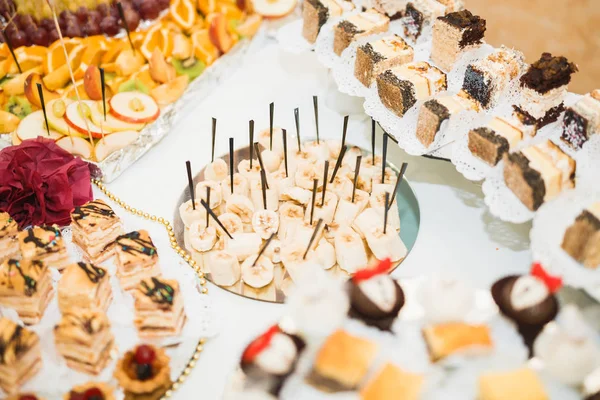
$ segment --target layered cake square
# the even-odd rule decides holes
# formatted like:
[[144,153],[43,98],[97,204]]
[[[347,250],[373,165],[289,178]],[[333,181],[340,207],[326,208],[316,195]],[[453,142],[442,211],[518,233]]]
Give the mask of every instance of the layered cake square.
[[588,268],[598,268],[600,265],[600,202],[596,202],[585,208],[576,218],[572,225],[569,226],[564,235],[561,247],[566,252],[573,258]]
[[97,199],[75,208],[71,214],[71,223],[73,242],[80,247],[85,257],[92,262],[99,263],[113,255],[114,245],[115,239],[122,234],[122,226],[120,218],[115,214],[112,208],[101,199]]
[[24,323],[29,325],[39,323],[52,297],[53,290],[50,271],[43,261],[26,259],[20,260],[8,259],[0,264],[0,305],[14,309]]
[[549,53],[543,53],[540,59],[532,64],[527,71],[520,79],[521,97],[518,104],[513,106],[522,121],[528,125],[536,125],[540,128],[557,120],[564,109],[564,100],[572,74],[578,71],[577,66],[561,56],[557,57],[553,56]]
[[371,0],[371,6],[379,12],[388,16],[391,20],[395,20],[401,17],[405,10],[406,6],[410,0]]
[[66,267],[58,284],[58,300],[59,308],[63,313],[72,308],[96,308],[106,312],[112,299],[112,289],[109,280],[108,272],[104,268],[98,267],[90,263],[82,262],[78,262]]
[[406,400],[419,400],[424,380],[423,376],[405,371],[391,363],[386,363],[381,370],[360,390],[360,396],[361,400],[395,400],[399,399]]
[[489,352],[493,345],[489,329],[486,325],[473,325],[457,322],[450,322],[427,326],[423,328],[423,334],[432,362],[440,360],[453,354],[467,350],[474,350],[480,352]]
[[405,64],[385,71],[376,78],[378,92],[380,99],[385,106],[397,116],[402,117],[409,109],[413,107],[418,100],[424,99],[447,89],[447,83],[446,74],[437,68],[424,61],[419,61]]
[[18,226],[15,220],[11,218],[9,214],[4,212],[0,212],[0,262],[8,258],[18,258],[19,246],[17,239],[17,235],[19,231]]
[[33,228],[19,232],[18,236],[19,246],[23,259],[33,259],[42,261],[50,267],[56,268],[61,272],[70,262],[69,257],[65,243],[61,233],[57,226],[35,226]]
[[158,264],[158,255],[157,250],[150,237],[147,231],[141,230],[132,232],[119,236],[116,240],[117,270],[117,275],[124,290],[133,289],[142,279],[160,275],[160,268]]
[[416,41],[426,29],[428,29],[437,18],[446,14],[446,13],[458,11],[464,8],[462,0],[412,0],[406,4],[402,21],[404,32],[406,37]]
[[462,88],[472,98],[480,104],[482,108],[488,109],[496,105],[498,100],[508,86],[510,82],[522,74],[525,66],[523,53],[502,46],[486,57],[468,65],[465,72]]
[[574,187],[574,182],[576,166],[575,160],[565,153],[549,139],[541,143],[525,148],[517,152],[505,154],[504,180],[506,184],[525,206],[533,211],[537,210],[543,203],[556,197],[562,190]]
[[483,400],[549,400],[550,398],[546,393],[542,384],[535,372],[528,368],[524,367],[519,369],[505,372],[499,372],[487,373],[480,376],[479,381],[479,395],[478,399]]
[[341,0],[306,0],[303,4],[303,29],[302,33],[304,38],[311,43],[315,42],[322,27],[331,17],[341,16],[344,12],[352,10],[356,7],[354,5],[351,1]]
[[585,142],[594,134],[600,133],[600,89],[597,89],[583,96],[574,106],[567,108],[563,121],[563,130],[561,139],[572,147],[577,149],[582,147]]
[[502,118],[504,117],[493,117],[486,127],[480,127],[471,130],[468,135],[468,147],[473,155],[491,166],[495,166],[510,150],[515,148],[524,138],[534,136],[536,132],[535,126],[525,125],[516,117]]
[[18,391],[21,386],[38,373],[42,366],[41,349],[40,341],[37,334],[27,329],[20,326],[7,318],[0,317],[0,387],[7,394],[12,394]]
[[145,338],[150,338],[172,336],[179,335],[186,319],[183,305],[183,301],[177,280],[168,280],[161,277],[144,278],[136,287],[136,289],[133,293],[135,301],[135,317],[134,322],[140,337]]
[[390,21],[388,17],[380,13],[373,9],[368,10],[351,16],[339,22],[334,28],[334,51],[337,55],[341,55],[344,50],[349,46],[351,42],[359,38],[373,34],[385,32],[388,30]]
[[434,141],[437,135],[441,130],[444,122],[449,120],[452,115],[459,114],[461,111],[470,110],[478,111],[478,105],[463,92],[459,92],[458,94],[454,95],[443,94],[435,97],[423,103],[419,111],[416,134],[419,141],[426,147],[430,146]]
[[450,71],[461,54],[477,47],[481,45],[486,29],[486,21],[478,16],[473,15],[469,10],[461,10],[437,18],[433,24],[432,35],[432,45],[430,57],[431,61],[445,71]]
[[357,48],[354,75],[365,87],[370,87],[376,76],[388,69],[413,61],[414,51],[400,36],[394,34],[386,37],[369,42]]

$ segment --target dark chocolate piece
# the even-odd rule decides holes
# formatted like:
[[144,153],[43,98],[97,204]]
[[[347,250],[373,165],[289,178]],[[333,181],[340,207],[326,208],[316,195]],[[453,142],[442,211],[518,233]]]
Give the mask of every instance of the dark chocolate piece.
[[588,120],[569,107],[565,112],[563,120],[563,131],[561,137],[562,140],[575,148],[581,148],[588,139],[587,130],[588,132]]
[[462,37],[459,46],[463,48],[469,45],[481,43],[481,40],[484,36],[486,29],[486,21],[480,17],[472,14],[469,10],[460,10],[462,11],[453,12],[438,18],[463,31]]
[[405,36],[413,38],[415,41],[421,34],[424,21],[424,17],[422,13],[414,7],[413,3],[408,3],[405,11],[403,20],[404,30]]
[[600,400],[600,392],[597,393],[592,395],[585,398],[585,400]]
[[532,116],[526,111],[517,105],[513,105],[513,108],[516,112],[516,114],[520,121],[525,125],[536,125],[538,130],[545,126],[556,121],[564,110],[564,103],[562,103],[552,108],[547,111],[545,115],[541,118],[537,119]]
[[564,56],[555,57],[548,53],[543,53],[540,59],[532,64],[524,75],[519,79],[522,85],[543,94],[553,89],[569,84],[572,74],[578,71],[576,64],[570,62]]
[[483,72],[479,70],[471,64],[466,69],[462,87],[462,89],[485,108],[489,105],[492,95],[492,89],[491,80],[487,80]]
[[363,321],[367,325],[375,327],[383,331],[390,331],[392,325],[405,303],[405,298],[403,290],[398,283],[394,280],[394,285],[396,289],[396,303],[392,310],[388,312],[383,311],[366,296],[358,286],[350,279],[347,284],[347,288],[349,293],[350,303],[350,308],[348,313],[349,317]]
[[545,184],[541,175],[540,172],[534,169],[529,166],[529,159],[520,152],[508,153],[508,161],[517,165],[522,173],[523,178],[532,189],[533,197],[533,210],[536,210],[543,204],[545,195]]

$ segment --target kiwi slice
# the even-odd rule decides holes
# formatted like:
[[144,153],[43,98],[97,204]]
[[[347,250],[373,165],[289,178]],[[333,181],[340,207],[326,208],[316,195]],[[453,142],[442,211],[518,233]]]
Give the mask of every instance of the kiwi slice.
[[11,113],[21,119],[22,119],[28,115],[32,112],[32,107],[26,98],[18,96],[11,96],[5,106],[5,111]]
[[173,59],[172,63],[175,68],[178,75],[187,75],[192,80],[201,75],[205,68],[205,64],[194,57],[187,58],[189,59],[181,60]]
[[136,79],[132,79],[130,80],[125,82],[120,85],[118,89],[118,92],[123,92],[136,91],[141,92],[145,94],[149,94],[150,92],[149,88],[142,82],[140,80]]

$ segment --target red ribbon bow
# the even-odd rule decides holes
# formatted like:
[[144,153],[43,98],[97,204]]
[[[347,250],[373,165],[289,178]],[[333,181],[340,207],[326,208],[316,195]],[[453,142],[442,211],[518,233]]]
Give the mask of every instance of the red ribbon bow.
[[270,328],[264,333],[249,344],[244,352],[241,359],[245,362],[251,362],[264,350],[268,347],[272,339],[275,334],[281,332],[281,331],[278,325],[275,325]]
[[352,278],[353,282],[358,283],[369,279],[377,275],[383,274],[388,272],[391,266],[391,259],[387,258],[381,261],[380,261],[378,265],[374,268],[366,268],[358,271],[354,274]]
[[553,276],[548,273],[542,266],[540,262],[536,262],[532,264],[531,275],[539,279],[544,283],[551,293],[556,293],[562,286],[562,278],[557,276]]

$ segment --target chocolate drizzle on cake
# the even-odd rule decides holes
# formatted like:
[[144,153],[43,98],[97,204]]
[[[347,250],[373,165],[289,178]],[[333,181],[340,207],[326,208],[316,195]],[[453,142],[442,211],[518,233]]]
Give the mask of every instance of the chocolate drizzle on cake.
[[15,235],[18,231],[18,226],[15,220],[6,213],[0,213],[0,239],[1,239],[8,235]]
[[27,331],[19,325],[15,324],[10,321],[10,327],[2,327],[4,332],[0,332],[0,364],[9,365],[15,362],[19,358],[21,354],[25,352],[31,348],[32,341],[28,339],[36,337],[32,333]]
[[529,69],[520,79],[522,85],[543,94],[553,89],[569,84],[572,74],[578,71],[577,66],[573,63],[569,62],[564,56],[555,57],[548,53],[543,53],[540,59],[531,65]]
[[150,239],[146,240],[141,237],[140,232],[135,231],[119,236],[116,240],[117,244],[121,247],[122,251],[134,255],[144,255],[150,257],[154,256],[156,253],[156,249],[151,240]]
[[454,12],[438,18],[459,29],[464,30],[462,36],[459,46],[463,48],[470,45],[476,44],[480,44],[486,30],[486,21],[480,17],[472,14],[469,10],[463,10]]
[[[8,271],[9,287],[14,288],[12,281],[12,275],[13,277],[12,268],[16,269],[19,275],[23,278],[24,282],[24,292],[26,296],[32,296],[36,293],[37,289],[37,280],[22,271],[21,261],[12,259],[8,261]],[[31,265],[35,268],[43,269],[44,265],[43,262],[36,260],[31,260]]]
[[173,287],[155,277],[151,277],[151,281],[154,287],[150,287],[147,281],[142,281],[140,284],[144,291],[143,293],[147,296],[151,298],[153,302],[160,304],[166,304],[173,305],[174,295],[175,291]]
[[568,108],[565,113],[563,121],[563,132],[561,136],[561,139],[575,148],[581,148],[588,139],[587,133],[588,129],[588,120],[571,108]]
[[97,267],[89,263],[81,262],[76,263],[85,273],[89,279],[93,283],[97,283],[106,275],[106,271],[102,268]]
[[[57,228],[50,226],[40,226],[34,228],[27,231],[27,236],[23,240],[24,244],[32,243],[38,248],[43,249],[47,253],[55,253],[60,251],[61,247],[55,245],[57,244],[56,239],[61,237],[61,233]],[[39,228],[48,232],[52,232],[54,235],[49,242],[45,242],[41,237],[36,236],[34,230]]]
[[471,64],[466,69],[462,87],[470,96],[481,104],[484,108],[487,107],[491,100],[492,92],[491,81],[484,76],[486,75]]
[[519,166],[522,172],[524,178],[532,189],[533,210],[537,210],[541,205],[543,203],[546,191],[544,182],[540,172],[534,169],[529,166],[529,159],[518,151],[517,153],[509,153],[508,156],[509,160]]
[[90,216],[95,218],[104,219],[111,219],[116,217],[116,215],[110,206],[100,201],[92,201],[82,206],[76,207],[71,215],[74,222],[78,222],[78,221]]

